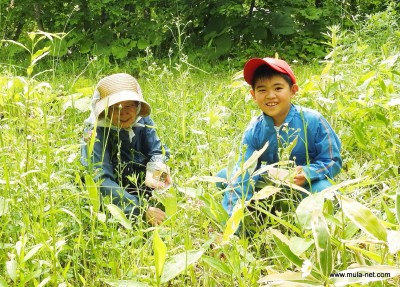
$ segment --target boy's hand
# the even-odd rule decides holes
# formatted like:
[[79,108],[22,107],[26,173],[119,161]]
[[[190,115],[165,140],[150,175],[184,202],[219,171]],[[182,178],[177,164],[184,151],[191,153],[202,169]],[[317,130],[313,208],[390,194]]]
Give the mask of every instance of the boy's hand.
[[302,186],[306,183],[307,179],[302,167],[303,166],[296,166],[295,169],[294,184],[299,185],[297,186]]
[[146,217],[146,221],[153,226],[157,226],[163,222],[166,216],[165,212],[158,208],[154,207],[149,207],[146,212],[145,217]]

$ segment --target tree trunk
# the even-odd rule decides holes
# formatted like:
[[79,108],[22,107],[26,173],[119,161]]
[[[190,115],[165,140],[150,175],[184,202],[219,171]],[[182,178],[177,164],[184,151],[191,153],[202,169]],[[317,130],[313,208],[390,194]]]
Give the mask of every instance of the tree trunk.
[[15,30],[15,34],[14,32],[13,39],[14,41],[18,41],[24,25],[24,21],[22,20],[23,21],[19,21],[16,29]]
[[41,8],[39,4],[38,3],[34,3],[33,5],[35,18],[39,30],[44,31],[43,22],[42,23],[41,12]]
[[248,14],[248,18],[251,18],[252,16],[253,11],[255,6],[255,0],[252,0],[250,6],[249,12]]

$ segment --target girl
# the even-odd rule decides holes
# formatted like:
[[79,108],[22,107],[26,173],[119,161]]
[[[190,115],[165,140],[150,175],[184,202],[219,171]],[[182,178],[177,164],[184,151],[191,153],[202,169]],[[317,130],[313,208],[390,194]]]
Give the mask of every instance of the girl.
[[[100,80],[95,89],[92,101],[92,108],[91,115],[85,121],[86,126],[84,140],[81,151],[81,161],[84,166],[91,167],[95,174],[95,179],[100,181],[100,191],[103,197],[111,197],[112,203],[120,207],[128,217],[134,215],[139,215],[143,197],[150,197],[153,189],[165,189],[171,185],[171,180],[169,168],[165,163],[169,157],[169,149],[162,145],[156,134],[153,121],[149,116],[151,112],[151,107],[144,99],[139,85],[136,79],[128,74],[120,73],[108,76]],[[149,206],[145,212],[145,218],[150,224],[155,225],[161,224],[165,217],[165,213],[157,207]],[[95,140],[92,153],[88,155],[88,140],[93,136]]]

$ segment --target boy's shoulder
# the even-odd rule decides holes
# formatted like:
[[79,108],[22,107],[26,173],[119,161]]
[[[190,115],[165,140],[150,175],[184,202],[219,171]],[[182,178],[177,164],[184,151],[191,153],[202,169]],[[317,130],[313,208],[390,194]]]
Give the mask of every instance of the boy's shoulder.
[[294,109],[295,109],[297,115],[308,120],[317,119],[323,118],[322,114],[319,112],[317,110],[298,105],[294,105]]
[[247,127],[247,129],[253,128],[261,124],[267,123],[266,122],[265,118],[263,114],[260,115],[256,116],[254,116],[252,117]]
[[263,133],[267,130],[274,130],[273,128],[274,124],[272,119],[268,117],[263,114],[262,114],[258,116],[254,116],[250,121],[245,130],[244,134],[247,135],[251,134],[252,135],[257,136],[261,133]]

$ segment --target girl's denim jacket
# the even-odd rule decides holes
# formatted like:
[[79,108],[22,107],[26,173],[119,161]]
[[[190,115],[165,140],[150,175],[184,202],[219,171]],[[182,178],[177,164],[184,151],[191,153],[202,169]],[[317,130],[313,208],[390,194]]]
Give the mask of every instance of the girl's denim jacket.
[[169,157],[169,151],[167,147],[162,145],[156,133],[152,119],[149,117],[143,117],[131,128],[134,134],[127,129],[120,129],[113,127],[97,127],[95,133],[95,140],[92,153],[89,157],[88,150],[88,142],[94,127],[89,127],[85,129],[85,135],[81,147],[81,163],[94,173],[94,179],[100,182],[100,191],[103,198],[111,196],[112,203],[120,207],[126,215],[137,215],[141,212],[138,207],[142,205],[141,196],[144,190],[150,191],[143,185],[146,168],[146,164],[150,161],[157,161],[166,162]]

